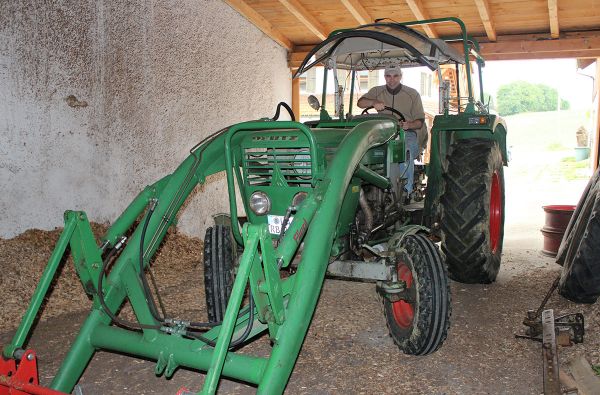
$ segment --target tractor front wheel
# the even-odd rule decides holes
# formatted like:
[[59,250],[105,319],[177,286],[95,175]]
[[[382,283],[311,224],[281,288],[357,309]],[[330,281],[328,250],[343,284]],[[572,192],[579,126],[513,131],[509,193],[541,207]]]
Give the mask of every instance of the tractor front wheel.
[[442,242],[441,247],[445,255],[450,277],[457,281],[465,283],[491,283],[495,280],[499,271],[503,244],[504,226],[504,188],[503,161],[499,146],[495,141],[479,139],[459,140],[452,147],[452,151],[449,157],[447,171],[444,175],[444,191],[440,201],[441,209],[440,218]]
[[451,308],[449,283],[446,270],[437,247],[427,237],[418,234],[404,236],[396,245],[390,243],[395,255],[395,262],[398,279],[404,282],[406,287],[403,294],[409,296],[393,302],[386,296],[383,302],[385,316],[390,335],[394,341],[404,353],[412,355],[427,355],[437,350],[442,344],[446,338],[450,322]]
[[204,275],[205,293],[208,317],[210,322],[218,322],[222,321],[232,289],[234,275],[233,270],[232,246],[229,226],[216,225],[206,230],[204,242]]

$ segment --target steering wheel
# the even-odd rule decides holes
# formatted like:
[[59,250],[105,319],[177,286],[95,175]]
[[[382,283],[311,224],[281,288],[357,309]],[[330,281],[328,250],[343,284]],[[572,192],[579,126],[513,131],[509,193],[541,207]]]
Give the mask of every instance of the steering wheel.
[[[398,116],[400,121],[405,122],[406,120],[403,114],[397,110],[391,107],[386,106],[385,105],[384,110],[392,111],[391,112]],[[375,107],[371,106],[366,108],[362,111],[361,115],[368,114],[372,114],[368,112],[369,110],[374,108]]]

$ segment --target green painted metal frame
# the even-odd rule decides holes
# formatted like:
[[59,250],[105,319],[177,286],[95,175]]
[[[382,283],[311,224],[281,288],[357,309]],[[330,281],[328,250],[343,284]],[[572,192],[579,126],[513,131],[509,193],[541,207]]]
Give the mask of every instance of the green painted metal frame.
[[[314,189],[299,206],[293,221],[276,248],[265,224],[245,224],[240,234],[245,247],[223,322],[203,336],[217,343],[213,347],[201,340],[182,337],[181,328],[168,327],[154,318],[147,303],[140,279],[139,255],[143,253],[143,264],[147,266],[188,195],[208,175],[227,169],[230,196],[236,193],[232,184],[236,164],[231,153],[237,146],[244,131],[294,128],[302,130],[314,145],[314,137],[309,129],[298,123],[282,122],[256,122],[240,124],[202,144],[171,174],[145,189],[127,208],[102,238],[102,246],[98,247],[85,213],[70,211],[65,212],[65,226],[24,317],[13,339],[3,350],[4,357],[12,358],[24,345],[66,249],[70,245],[77,272],[85,289],[93,298],[93,306],[50,386],[56,390],[70,393],[96,351],[102,349],[135,355],[157,361],[155,373],[170,377],[178,366],[208,371],[201,394],[215,394],[221,375],[258,385],[258,394],[282,394],[290,376],[312,318],[324,279],[343,199],[353,177],[363,177],[383,185],[385,180],[358,165],[367,150],[387,142],[397,134],[396,125],[393,121],[374,120],[360,123],[345,136],[327,170],[316,178]],[[140,224],[147,222],[147,236],[140,249],[143,225],[137,226],[103,282],[104,300],[111,313],[115,315],[126,299],[130,302],[138,322],[144,326],[141,332],[111,325],[111,317],[102,309],[97,290],[104,248],[114,246],[141,216]],[[246,328],[249,319],[254,321],[249,339],[267,330],[274,345],[269,359],[229,351],[231,339]],[[302,241],[305,245],[298,269],[294,275],[282,279],[278,269],[290,265]],[[240,306],[245,290],[249,286],[256,309],[252,317],[245,308],[240,315]],[[147,208],[158,202],[153,215]]]

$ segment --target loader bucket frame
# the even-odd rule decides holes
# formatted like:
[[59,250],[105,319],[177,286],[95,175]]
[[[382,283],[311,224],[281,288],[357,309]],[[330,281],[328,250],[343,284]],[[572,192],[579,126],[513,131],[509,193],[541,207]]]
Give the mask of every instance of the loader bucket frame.
[[[24,354],[23,348],[65,251],[69,245],[76,269],[85,291],[93,298],[93,307],[49,387],[54,391],[71,393],[97,349],[120,352],[157,361],[155,372],[170,377],[178,366],[207,371],[201,394],[216,393],[220,377],[224,376],[258,385],[258,393],[269,394],[282,393],[290,376],[313,315],[323,282],[334,237],[342,200],[352,177],[363,177],[358,164],[368,149],[386,142],[397,134],[396,125],[393,121],[374,120],[362,122],[347,133],[328,169],[320,173],[316,161],[311,164],[316,177],[312,191],[298,207],[293,221],[276,248],[265,224],[245,224],[241,231],[233,225],[234,235],[245,245],[223,322],[202,335],[204,340],[192,338],[185,321],[159,322],[150,308],[140,280],[143,268],[147,267],[184,202],[196,185],[202,184],[208,175],[226,170],[228,180],[233,224],[237,225],[233,179],[240,176],[233,151],[239,148],[240,135],[257,130],[295,129],[305,134],[314,151],[314,137],[309,129],[297,122],[256,121],[239,124],[196,147],[176,171],[144,189],[113,224],[98,247],[85,213],[72,211],[65,212],[65,226],[19,327],[11,342],[3,348],[3,357],[17,359]],[[237,353],[230,349],[232,340],[249,329],[247,340],[267,330],[274,345],[270,357],[266,358]],[[118,244],[140,216],[141,220],[115,261],[109,273],[104,273],[103,255]],[[130,302],[140,328],[132,329],[114,325],[115,315],[126,300]],[[289,277],[282,278],[278,269],[289,265],[303,241],[305,245],[297,272]],[[240,309],[245,290],[248,286],[255,307]]]

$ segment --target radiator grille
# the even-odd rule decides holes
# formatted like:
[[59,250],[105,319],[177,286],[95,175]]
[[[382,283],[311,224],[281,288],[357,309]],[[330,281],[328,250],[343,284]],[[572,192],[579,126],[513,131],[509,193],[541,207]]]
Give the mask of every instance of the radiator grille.
[[243,154],[243,168],[245,180],[248,185],[263,186],[271,185],[275,174],[279,173],[289,186],[304,186],[312,182],[313,175],[311,171],[311,158],[309,148],[305,147],[299,148],[289,148],[245,148]]

